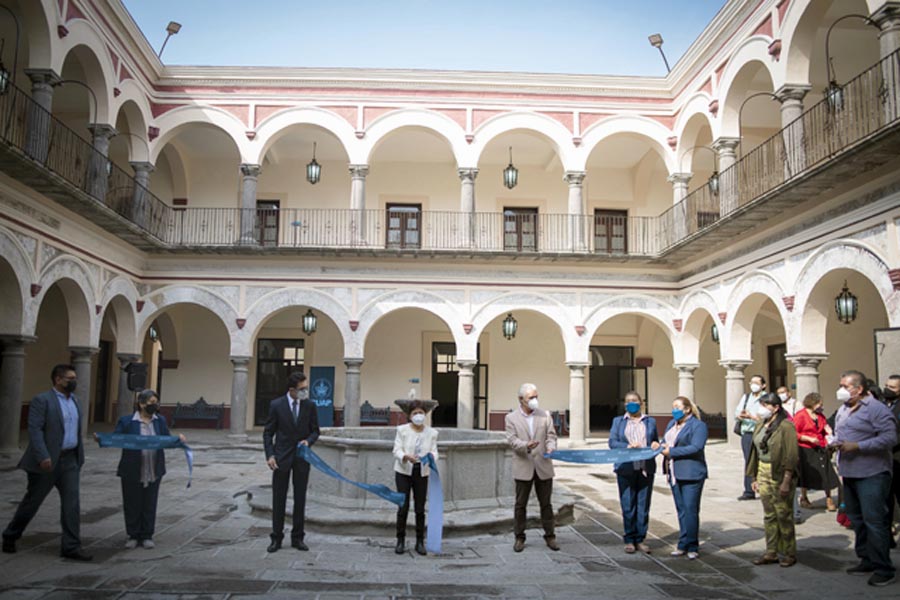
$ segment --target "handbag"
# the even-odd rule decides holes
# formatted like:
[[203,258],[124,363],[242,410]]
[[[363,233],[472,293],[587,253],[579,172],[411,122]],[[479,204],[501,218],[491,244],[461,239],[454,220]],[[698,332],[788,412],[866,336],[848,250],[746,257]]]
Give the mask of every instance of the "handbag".
[[[741,429],[742,427],[742,419],[736,419],[733,429],[733,433],[737,435],[742,435]],[[749,395],[745,394],[744,397],[742,412],[746,410],[747,404],[749,400]]]

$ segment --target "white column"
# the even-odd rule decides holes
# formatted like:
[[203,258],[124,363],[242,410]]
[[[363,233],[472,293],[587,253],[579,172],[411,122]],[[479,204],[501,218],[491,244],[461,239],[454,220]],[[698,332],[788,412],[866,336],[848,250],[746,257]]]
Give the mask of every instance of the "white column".
[[676,242],[685,238],[690,233],[689,214],[686,203],[681,201],[688,195],[689,183],[693,173],[673,173],[666,179],[673,185],[673,202],[674,206],[671,213],[673,221],[671,224],[674,233],[674,237],[671,241]]
[[108,158],[110,139],[118,133],[112,125],[94,123],[87,126],[92,135],[92,143],[94,151],[91,155],[88,166],[87,183],[87,192],[96,199],[105,203],[109,177],[107,171],[109,162]]
[[360,424],[360,400],[361,392],[360,369],[364,359],[358,358],[345,358],[344,363],[346,368],[345,383],[345,400],[343,410],[343,421],[345,427],[358,427]]
[[351,233],[353,243],[357,245],[366,245],[368,240],[366,225],[366,194],[365,185],[366,177],[369,171],[368,165],[350,165],[349,168],[351,176],[351,209],[355,212],[351,218]]
[[35,104],[27,103],[26,120],[26,134],[25,153],[32,158],[42,163],[46,161],[48,149],[54,84],[60,80],[59,76],[53,71],[49,69],[26,69],[25,73],[32,81],[31,98]]
[[712,147],[718,154],[720,190],[719,196],[720,216],[725,216],[737,209],[738,185],[737,168],[731,168],[736,162],[736,151],[740,141],[738,138],[722,137],[713,142]]
[[569,369],[569,446],[572,447],[584,444],[587,430],[585,415],[585,386],[584,371],[588,365],[584,363],[565,363]]
[[742,396],[745,390],[745,380],[744,371],[753,362],[744,360],[723,360],[718,363],[726,369],[726,413],[727,425],[726,436],[730,445],[735,446],[740,446],[740,437],[732,433],[735,422],[735,412]]
[[231,356],[230,359],[233,365],[230,417],[230,436],[246,436],[247,408],[247,401],[249,390],[249,383],[248,368],[251,357],[245,356]]
[[462,238],[461,242],[470,248],[475,247],[475,211],[476,207],[475,190],[475,180],[478,174],[478,169],[472,168],[458,169],[458,175],[461,181],[461,201],[460,205]]
[[241,216],[240,220],[241,226],[240,243],[254,245],[258,243],[255,229],[256,225],[257,191],[258,179],[261,172],[261,166],[256,164],[241,164],[240,169],[242,176],[241,201]]
[[472,429],[474,426],[475,402],[474,369],[477,362],[457,359],[458,373],[457,427],[459,429]]
[[129,162],[134,172],[135,185],[132,196],[132,205],[126,213],[131,215],[133,221],[140,226],[146,228],[148,219],[150,180],[151,174],[155,169],[154,165],[149,162],[136,162]]
[[[870,18],[879,26],[879,35],[880,57],[884,59],[890,56],[900,48],[900,3],[895,0],[890,0],[874,11]],[[896,92],[900,86],[900,58],[895,56],[884,61],[881,66],[883,83],[887,91],[886,100],[882,109],[884,122],[888,123],[900,117],[900,103],[896,98]]]
[[3,345],[2,356],[2,367],[0,367],[0,454],[18,454],[20,430],[25,364],[25,345],[37,339],[33,337],[17,336],[0,336]]
[[117,405],[117,414],[119,418],[133,414],[134,404],[134,393],[128,389],[128,374],[126,370],[129,364],[140,361],[143,356],[134,354],[118,354],[116,355],[120,363],[119,382],[118,386]]
[[694,402],[695,398],[694,373],[700,364],[693,364],[683,363],[673,365],[678,372],[678,394],[687,398]]
[[574,252],[586,252],[587,248],[584,224],[585,220],[583,196],[583,182],[586,175],[585,171],[566,171],[564,179],[568,185],[568,213],[569,217],[568,230],[570,249]]
[[783,131],[782,135],[786,160],[785,165],[785,179],[789,179],[805,169],[806,165],[805,136],[804,123],[800,118],[803,112],[803,99],[812,87],[808,85],[786,84],[774,93],[781,104],[781,124]]
[[81,400],[83,416],[81,427],[82,438],[87,435],[87,427],[91,417],[92,395],[92,357],[99,352],[99,348],[93,347],[69,347],[77,379],[77,384],[76,395]]
[[810,393],[819,393],[819,376],[818,367],[828,356],[827,352],[820,354],[805,354],[787,355],[786,358],[792,362],[794,366],[794,373],[796,385],[795,397],[801,401]]

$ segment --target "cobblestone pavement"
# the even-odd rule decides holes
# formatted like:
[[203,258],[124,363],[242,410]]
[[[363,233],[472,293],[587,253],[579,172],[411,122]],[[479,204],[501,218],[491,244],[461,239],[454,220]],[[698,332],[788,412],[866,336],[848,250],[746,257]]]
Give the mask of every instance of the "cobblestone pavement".
[[[258,436],[238,445],[222,433],[186,431],[197,452],[193,486],[186,489],[186,469],[179,453],[170,451],[169,472],[162,485],[155,550],[126,550],[119,483],[114,474],[119,452],[90,447],[82,477],[82,534],[86,550],[96,558],[91,564],[76,563],[59,558],[58,498],[53,492],[19,544],[19,553],[0,555],[0,597],[4,599],[56,598],[123,599],[176,598],[319,598],[323,599],[480,598],[550,599],[641,598],[729,599],[746,598],[897,598],[900,584],[877,589],[866,585],[866,579],[844,575],[843,569],[854,564],[852,533],[836,525],[834,513],[825,513],[821,494],[811,496],[822,509],[807,511],[808,520],[798,527],[799,564],[787,570],[778,566],[754,567],[750,562],[764,547],[760,503],[734,501],[740,490],[741,453],[721,443],[711,443],[708,450],[712,475],[703,495],[700,560],[669,557],[678,533],[671,495],[658,477],[652,503],[650,543],[653,555],[624,554],[615,479],[610,466],[558,466],[557,481],[581,496],[576,522],[558,529],[561,552],[549,551],[537,530],[529,531],[529,543],[521,554],[512,552],[512,534],[445,538],[442,556],[394,555],[392,537],[330,535],[316,531],[307,533],[308,553],[286,548],[274,554],[267,554],[269,520],[250,512],[242,490],[269,482]],[[5,525],[25,490],[25,474],[12,468],[14,459],[0,460],[0,526]]]

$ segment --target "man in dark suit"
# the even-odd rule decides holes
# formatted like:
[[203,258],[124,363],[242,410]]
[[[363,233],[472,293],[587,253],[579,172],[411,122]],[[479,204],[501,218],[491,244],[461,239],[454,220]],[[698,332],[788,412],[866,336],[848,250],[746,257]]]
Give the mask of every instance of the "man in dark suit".
[[26,493],[12,520],[3,532],[3,552],[12,553],[16,552],[16,543],[52,488],[57,487],[60,496],[62,535],[61,556],[78,561],[89,561],[93,558],[82,551],[80,536],[80,470],[84,462],[84,452],[80,425],[83,415],[80,404],[74,393],[76,386],[76,375],[73,365],[61,364],[54,367],[51,373],[53,388],[34,397],[30,403],[28,420],[29,444],[17,467],[27,471],[28,482]]
[[316,406],[309,398],[307,377],[301,371],[289,375],[287,395],[272,400],[264,430],[263,438],[267,464],[273,472],[272,495],[273,531],[268,552],[275,552],[280,549],[284,535],[284,519],[289,479],[293,480],[294,498],[291,546],[305,552],[309,548],[304,542],[304,520],[306,493],[310,469],[310,464],[297,456],[298,444],[312,446],[319,437],[319,430]]

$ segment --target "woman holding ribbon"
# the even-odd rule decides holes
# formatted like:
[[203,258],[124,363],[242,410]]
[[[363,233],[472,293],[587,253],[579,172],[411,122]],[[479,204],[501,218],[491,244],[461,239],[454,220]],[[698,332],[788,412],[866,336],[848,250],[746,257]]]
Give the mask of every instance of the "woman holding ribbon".
[[[117,471],[121,484],[126,531],[128,538],[124,547],[131,550],[139,545],[146,549],[154,548],[153,538],[160,481],[166,472],[164,450],[131,450],[123,449]],[[156,392],[150,389],[139,392],[134,414],[121,417],[117,423],[114,433],[148,436],[153,435],[171,436],[165,419],[159,412],[159,398]],[[182,443],[186,442],[184,435],[179,435]]]
[[[680,532],[677,548],[670,555],[675,556],[685,556],[692,560],[699,558],[699,515],[702,492],[708,473],[704,450],[708,435],[708,428],[695,414],[694,404],[687,398],[679,395],[673,402],[672,418],[667,427],[662,445],[663,465],[672,493],[676,508]],[[655,449],[661,446],[655,441],[650,447]]]
[[438,432],[425,424],[427,414],[439,404],[436,400],[402,399],[394,401],[408,417],[409,423],[398,426],[393,448],[395,479],[398,492],[405,494],[405,502],[397,511],[397,541],[395,552],[402,555],[405,551],[405,543],[407,519],[411,492],[414,496],[414,505],[416,536],[415,551],[421,555],[426,555],[425,540],[425,508],[429,471],[428,466],[421,463],[423,458],[430,453],[436,462],[438,456],[437,443]]
[[[648,529],[651,498],[656,466],[655,460],[642,460],[640,461],[615,463],[614,468],[616,474],[623,517],[625,552],[630,554],[639,551],[649,554],[652,550],[644,542]],[[626,414],[615,418],[612,423],[609,440],[610,449],[639,448],[646,448],[659,441],[655,419],[643,413],[643,402],[638,392],[630,391],[625,396],[625,404]]]

